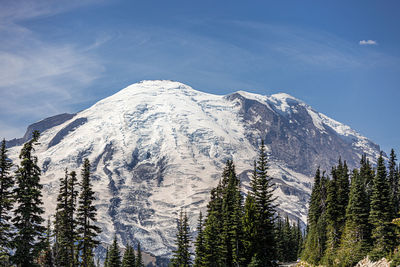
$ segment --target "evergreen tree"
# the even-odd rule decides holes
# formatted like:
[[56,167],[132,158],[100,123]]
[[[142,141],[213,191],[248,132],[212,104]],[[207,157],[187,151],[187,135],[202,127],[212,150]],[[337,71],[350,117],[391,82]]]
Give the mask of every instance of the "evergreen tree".
[[256,171],[256,180],[252,182],[253,191],[252,194],[254,195],[258,216],[257,214],[256,229],[256,239],[254,240],[255,248],[255,253],[259,260],[260,261],[272,266],[276,257],[276,251],[274,231],[275,209],[274,203],[272,178],[268,176],[267,170],[268,170],[267,156],[265,148],[264,142],[262,141],[257,162]]
[[69,253],[70,259],[69,261],[72,267],[76,267],[76,258],[78,255],[76,252],[76,243],[78,235],[76,231],[77,221],[75,217],[77,201],[78,193],[77,186],[78,188],[77,176],[75,171],[71,171],[69,175],[69,179],[67,184],[67,188],[68,198],[66,210],[66,225],[65,238],[67,246]]
[[[368,159],[367,159],[365,154],[364,154],[361,159],[360,164],[359,176],[361,181],[362,181],[363,185],[366,195],[366,200],[368,211],[368,215],[370,212],[370,206],[372,193],[373,183],[375,173]],[[366,235],[365,233],[367,244],[372,245],[371,233],[372,229],[372,226],[369,222],[368,225],[367,223],[368,227],[366,230]]]
[[12,226],[10,213],[13,207],[14,198],[13,193],[14,180],[12,175],[10,174],[10,170],[12,166],[11,162],[7,155],[7,152],[5,139],[2,140],[0,151],[0,251],[1,257],[5,257],[8,258],[8,254],[7,250],[11,247],[10,243]]
[[244,265],[248,265],[251,262],[255,252],[255,242],[253,241],[257,239],[256,223],[257,221],[257,214],[258,216],[257,210],[256,203],[253,195],[248,194],[246,198],[244,207],[243,226],[244,237],[243,239],[245,254],[244,256],[245,260]]
[[186,213],[182,212],[181,210],[179,219],[177,225],[177,230],[178,230],[176,238],[176,244],[177,250],[174,251],[174,254],[171,260],[172,266],[181,267],[186,267],[191,266],[191,257],[189,249],[190,249],[190,232],[188,224],[188,219]]
[[297,225],[293,224],[291,225],[287,215],[283,221],[282,218],[278,218],[276,224],[276,236],[277,242],[276,240],[277,252],[277,259],[282,262],[286,262],[295,261],[297,258],[299,247],[299,241],[302,242],[298,235],[297,229],[298,229]]
[[113,243],[109,251],[108,257],[108,261],[107,266],[110,267],[121,267],[121,257],[119,247],[117,241],[116,234],[114,237]]
[[194,266],[197,267],[206,267],[205,262],[205,253],[206,253],[204,241],[203,222],[203,218],[201,210],[200,212],[198,221],[197,232],[197,236],[195,244],[195,259]]
[[15,195],[16,205],[14,212],[14,217],[11,221],[14,223],[15,231],[13,234],[14,238],[13,243],[15,247],[15,252],[13,256],[13,262],[19,266],[35,266],[35,260],[42,249],[44,244],[44,234],[46,229],[42,224],[45,220],[41,217],[44,212],[42,198],[40,179],[40,169],[37,165],[37,157],[32,154],[34,150],[34,146],[37,142],[39,137],[39,132],[34,131],[32,140],[24,144],[19,157],[22,160],[15,174],[17,186],[14,191]]
[[207,206],[207,217],[204,224],[204,239],[205,255],[204,257],[205,265],[210,267],[223,266],[223,246],[222,239],[221,235],[223,226],[221,218],[222,218],[222,186],[220,182],[219,185],[211,190],[211,198]]
[[81,192],[79,196],[79,204],[77,216],[77,233],[79,234],[78,247],[80,252],[81,260],[81,266],[86,267],[93,263],[93,249],[100,243],[95,239],[101,231],[100,228],[95,225],[97,212],[93,202],[95,198],[94,194],[90,180],[90,164],[88,159],[85,159],[82,169],[82,173]]
[[298,250],[297,246],[296,237],[297,237],[295,232],[296,228],[292,225],[290,223],[288,216],[286,216],[284,225],[283,230],[284,242],[285,240],[284,248],[285,254],[284,261],[295,261],[297,258],[297,250]]
[[328,179],[323,175],[322,178],[319,167],[316,172],[314,180],[314,184],[311,195],[309,208],[308,215],[308,229],[305,242],[304,249],[302,253],[302,258],[308,262],[317,265],[321,261],[326,245],[326,200]]
[[362,180],[363,181],[367,196],[368,202],[370,202],[371,197],[372,193],[373,183],[374,177],[375,175],[371,165],[365,154],[364,154],[361,159],[360,164],[360,177]]
[[339,217],[338,220],[338,224],[339,235],[341,235],[343,231],[346,219],[346,210],[348,205],[350,188],[349,187],[349,173],[346,161],[344,161],[342,165],[342,163],[341,159],[339,159],[339,163],[337,167],[337,191],[338,189],[337,196]]
[[369,231],[370,227],[368,222],[369,212],[369,206],[366,189],[358,170],[354,170],[352,176],[350,191],[349,201],[346,214],[346,223],[339,250],[337,254],[338,254],[341,266],[353,266],[363,258],[364,258],[369,250]]
[[297,243],[297,250],[296,259],[300,258],[300,257],[302,253],[304,241],[303,234],[301,228],[300,221],[298,218],[296,226],[296,233],[297,239],[296,237]]
[[392,149],[390,155],[388,170],[388,177],[390,188],[391,200],[393,204],[393,218],[399,211],[399,204],[400,206],[399,199],[399,190],[398,192],[399,186],[399,178],[397,170],[397,165],[396,161],[397,161],[396,155],[394,149]]
[[284,224],[281,218],[279,216],[276,221],[276,227],[275,225],[276,235],[276,255],[278,260],[282,262],[284,262],[287,255],[285,254],[286,252],[286,247],[285,249],[286,242],[284,234]]
[[142,257],[142,255],[141,246],[140,241],[137,246],[137,250],[136,263],[136,267],[144,267],[144,263]]
[[242,219],[243,215],[242,202],[242,198],[240,192],[240,182],[236,175],[234,165],[232,161],[228,160],[223,175],[223,181],[226,181],[223,190],[222,211],[223,229],[222,234],[224,258],[223,256],[224,266],[235,266],[240,265],[243,261],[243,241],[243,234]]
[[42,251],[42,255],[40,265],[44,267],[53,267],[54,265],[52,249],[51,245],[51,241],[50,239],[52,235],[51,226],[51,222],[49,217],[48,221],[46,233],[45,243],[44,246],[44,250]]
[[68,247],[69,244],[67,238],[68,226],[69,228],[68,219],[68,180],[69,176],[66,168],[64,177],[60,179],[59,193],[57,198],[57,202],[55,220],[56,244],[56,261],[57,265],[62,266],[70,266],[73,261],[73,257],[71,257],[69,248]]
[[323,261],[325,264],[330,266],[333,265],[336,255],[336,251],[340,243],[341,231],[342,213],[338,195],[340,191],[339,177],[341,174],[341,167],[339,162],[339,167],[333,167],[331,172],[332,178],[328,183],[326,206],[327,237],[326,248],[324,254]]
[[129,244],[127,244],[125,252],[123,258],[122,263],[122,267],[136,267],[136,260],[135,253],[133,247]]
[[393,218],[392,204],[389,184],[387,179],[387,175],[383,157],[381,151],[380,157],[378,158],[376,174],[374,178],[371,198],[369,220],[373,227],[372,231],[373,247],[371,254],[371,259],[378,259],[388,254],[394,247],[394,226],[391,222]]

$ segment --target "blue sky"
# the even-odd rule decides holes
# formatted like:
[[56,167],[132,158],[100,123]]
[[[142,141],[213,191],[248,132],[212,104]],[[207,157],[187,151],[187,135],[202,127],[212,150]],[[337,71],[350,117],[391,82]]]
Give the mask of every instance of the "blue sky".
[[227,94],[240,89],[262,94],[285,92],[303,100],[318,111],[350,126],[380,145],[386,151],[393,147],[400,152],[400,87],[400,33],[399,1],[305,1],[261,1],[256,0],[248,1],[160,1],[77,0],[63,1],[41,0],[3,0],[0,12],[0,136],[8,138],[22,136],[28,124],[59,113],[79,111],[133,83],[146,79],[169,79],[183,82],[198,90],[218,94]]

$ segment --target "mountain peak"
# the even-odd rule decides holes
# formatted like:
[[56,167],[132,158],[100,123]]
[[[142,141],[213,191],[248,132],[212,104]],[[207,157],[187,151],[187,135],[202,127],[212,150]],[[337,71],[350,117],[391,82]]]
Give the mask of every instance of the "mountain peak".
[[158,91],[179,90],[186,90],[193,91],[194,89],[187,85],[183,83],[177,81],[167,80],[142,80],[142,81],[130,85],[124,89],[120,90],[123,91],[127,89],[128,90],[133,90],[131,89],[138,91],[142,90],[147,91],[154,91],[152,90]]
[[271,98],[278,99],[282,101],[282,100],[286,100],[288,99],[293,100],[297,102],[302,102],[300,103],[304,102],[286,93],[281,92],[279,93],[273,94],[272,93]]

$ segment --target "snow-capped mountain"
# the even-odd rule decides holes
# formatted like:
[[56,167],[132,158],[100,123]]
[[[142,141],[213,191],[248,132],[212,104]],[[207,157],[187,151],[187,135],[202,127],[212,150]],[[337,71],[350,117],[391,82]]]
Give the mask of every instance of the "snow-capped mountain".
[[194,231],[199,210],[205,210],[211,188],[217,184],[226,160],[232,158],[243,183],[243,192],[247,191],[248,177],[261,140],[265,140],[270,157],[269,173],[274,179],[280,212],[287,212],[292,219],[299,218],[305,222],[313,175],[317,167],[327,170],[341,157],[353,168],[357,165],[363,152],[372,159],[376,159],[380,147],[350,128],[314,110],[302,101],[283,93],[265,96],[240,91],[224,96],[203,93],[181,83],[172,81],[143,81],[132,85],[76,114],[64,114],[49,118],[30,126],[25,137],[9,141],[11,157],[16,161],[20,146],[34,129],[42,130],[40,144],[36,151],[42,171],[42,182],[44,186],[44,200],[48,214],[53,213],[60,179],[64,174],[64,168],[79,171],[84,158],[88,157],[92,164],[94,189],[97,193],[97,203],[99,223],[103,230],[101,240],[110,243],[115,232],[124,243],[140,241],[144,250],[162,258],[171,254],[175,233],[177,213],[183,208],[188,212]]

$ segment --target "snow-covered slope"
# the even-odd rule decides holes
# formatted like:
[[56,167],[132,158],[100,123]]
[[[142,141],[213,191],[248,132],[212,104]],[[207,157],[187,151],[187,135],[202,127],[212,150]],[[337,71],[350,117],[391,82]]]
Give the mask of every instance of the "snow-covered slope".
[[[298,99],[283,93],[267,96],[253,94],[241,91],[225,96],[212,95],[197,91],[182,83],[171,81],[144,81],[132,85],[80,112],[60,124],[52,125],[42,133],[39,146],[36,152],[43,170],[42,182],[45,186],[44,199],[48,215],[54,211],[59,182],[65,168],[78,171],[84,158],[88,157],[92,164],[94,189],[97,193],[97,206],[99,213],[99,224],[103,229],[101,240],[109,243],[116,232],[125,243],[140,241],[144,250],[159,256],[168,256],[172,250],[177,214],[182,207],[189,213],[193,231],[200,210],[205,210],[211,188],[217,184],[226,159],[233,159],[238,172],[242,178],[244,193],[248,182],[248,176],[261,139],[265,139],[270,157],[270,175],[275,178],[280,212],[287,212],[292,219],[299,218],[305,223],[307,205],[312,183],[312,175],[318,165],[327,170],[340,156],[348,162],[350,166],[355,166],[364,152],[373,160],[379,152],[379,147],[350,128],[319,113]],[[20,147],[16,146],[9,149],[16,163]]]

